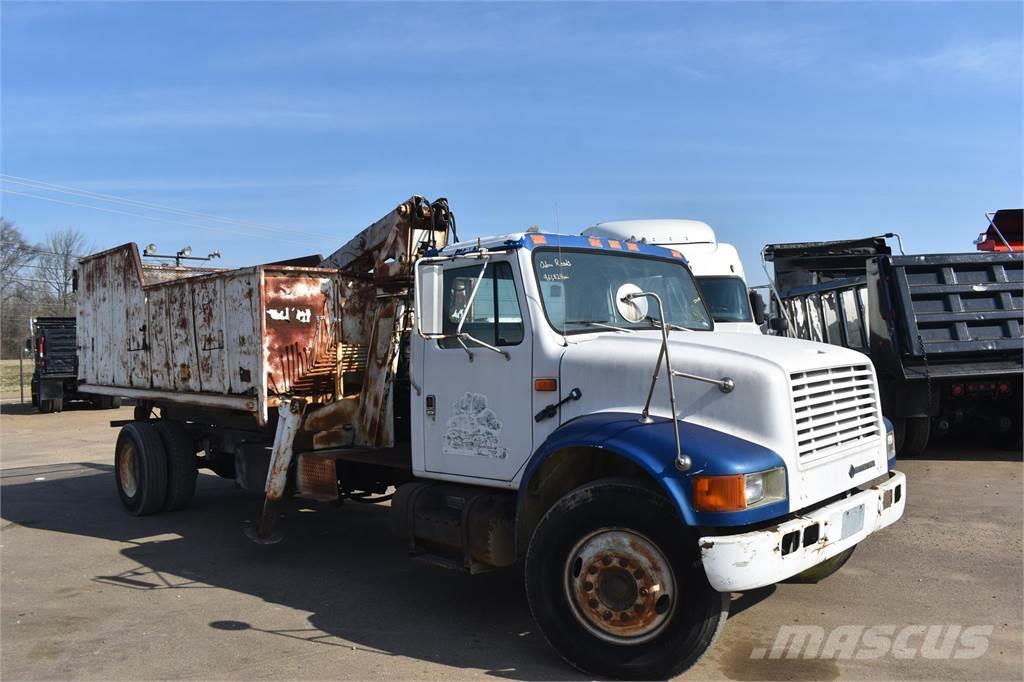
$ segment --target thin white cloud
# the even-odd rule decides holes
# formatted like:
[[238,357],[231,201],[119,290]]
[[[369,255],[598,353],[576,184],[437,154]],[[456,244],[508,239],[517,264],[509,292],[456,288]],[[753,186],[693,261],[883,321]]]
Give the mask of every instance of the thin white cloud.
[[4,98],[5,136],[18,132],[75,133],[87,130],[149,131],[154,130],[285,130],[365,132],[405,124],[424,118],[414,112],[385,107],[381,93],[342,94],[328,93],[323,95],[282,97],[260,93],[154,89],[128,92],[54,93],[7,91]]
[[896,56],[868,63],[868,69],[876,75],[887,80],[899,80],[927,75],[941,77],[964,77],[998,84],[1021,84],[1023,59],[1022,44],[1020,40],[995,39],[986,41],[974,40],[948,44],[932,51],[921,54]]

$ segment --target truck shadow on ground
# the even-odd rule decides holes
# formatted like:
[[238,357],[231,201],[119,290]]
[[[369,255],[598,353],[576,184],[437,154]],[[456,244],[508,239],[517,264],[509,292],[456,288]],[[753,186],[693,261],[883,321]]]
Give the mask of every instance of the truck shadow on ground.
[[[130,543],[119,552],[137,566],[116,575],[96,575],[91,580],[137,592],[218,588],[253,595],[265,601],[312,614],[300,627],[280,629],[260,623],[212,617],[208,627],[221,633],[246,632],[304,641],[315,647],[342,647],[484,671],[493,676],[519,680],[564,680],[587,679],[564,663],[548,646],[534,624],[525,599],[521,571],[517,568],[474,576],[451,572],[410,560],[401,541],[391,536],[387,509],[373,505],[319,505],[297,500],[286,506],[279,524],[287,533],[285,541],[272,547],[256,546],[244,537],[242,529],[257,518],[262,498],[236,490],[231,482],[201,474],[195,502],[186,511],[136,518],[124,512],[115,494],[110,465],[81,463],[7,469],[0,473],[3,485],[0,509],[4,529],[19,526]],[[772,588],[736,596],[732,616],[756,606],[773,592]],[[764,670],[757,677],[764,679],[794,678],[792,672]],[[830,677],[829,671],[815,670],[813,678]],[[744,672],[751,675],[749,658]]]

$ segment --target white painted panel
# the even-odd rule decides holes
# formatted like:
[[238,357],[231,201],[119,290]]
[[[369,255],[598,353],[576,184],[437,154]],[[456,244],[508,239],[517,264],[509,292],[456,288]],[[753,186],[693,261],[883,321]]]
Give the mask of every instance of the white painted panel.
[[259,323],[259,279],[256,271],[246,271],[227,278],[224,283],[224,319],[226,373],[230,394],[244,394],[260,386],[261,341]]
[[174,388],[173,369],[171,353],[171,338],[168,318],[167,287],[156,287],[148,290],[147,297],[147,321],[150,345],[149,356],[151,371],[152,388],[170,390]]
[[194,317],[196,340],[198,351],[198,368],[201,388],[204,392],[225,393],[227,385],[225,374],[225,345],[223,315],[223,277],[213,279],[207,278],[193,282]]
[[192,288],[188,280],[167,286],[167,303],[171,348],[171,371],[175,389],[181,391],[199,391],[200,387],[196,347],[194,332],[192,296]]

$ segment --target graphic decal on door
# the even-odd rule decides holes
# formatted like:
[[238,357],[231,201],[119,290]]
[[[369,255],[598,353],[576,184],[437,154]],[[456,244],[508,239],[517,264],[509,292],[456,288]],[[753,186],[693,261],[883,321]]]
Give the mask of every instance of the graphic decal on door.
[[452,405],[452,415],[447,422],[443,440],[442,453],[447,454],[490,457],[504,459],[507,455],[507,449],[500,445],[500,437],[502,425],[495,412],[487,407],[487,396],[480,394],[467,392]]

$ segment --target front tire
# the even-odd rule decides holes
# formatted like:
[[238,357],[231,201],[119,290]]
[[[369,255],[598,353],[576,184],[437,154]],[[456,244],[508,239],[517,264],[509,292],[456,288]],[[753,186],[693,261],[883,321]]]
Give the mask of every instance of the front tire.
[[146,515],[162,510],[166,498],[168,467],[167,458],[161,438],[154,425],[146,423],[131,423],[124,426],[119,434],[115,448],[115,478],[118,492],[124,506],[134,515]]
[[666,679],[692,667],[713,644],[728,614],[729,595],[714,591],[703,572],[695,542],[665,497],[630,480],[609,479],[588,484],[567,494],[548,511],[538,525],[528,547],[525,569],[527,597],[534,617],[548,642],[568,663],[587,673],[625,679]]

